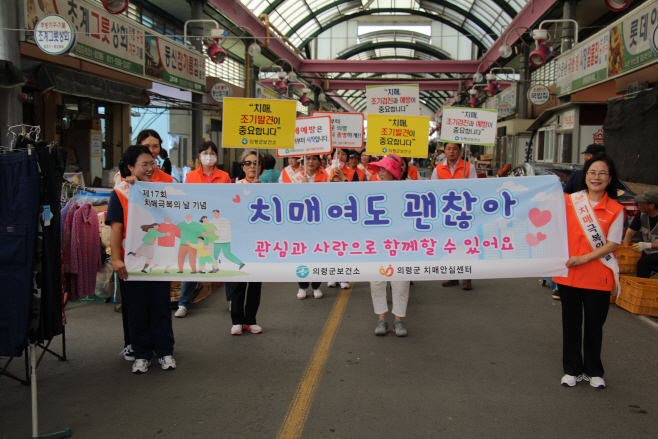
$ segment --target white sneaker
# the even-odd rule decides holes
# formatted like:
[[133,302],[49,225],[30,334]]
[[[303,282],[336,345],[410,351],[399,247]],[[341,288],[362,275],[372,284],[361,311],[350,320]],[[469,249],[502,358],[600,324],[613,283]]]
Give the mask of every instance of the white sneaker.
[[348,282],[341,282],[340,284],[340,288],[343,289],[349,289],[350,287],[350,283]]
[[583,377],[582,375],[576,376],[566,374],[562,377],[561,381],[561,385],[568,387],[575,387],[578,382],[582,381]]
[[297,294],[297,298],[301,300],[301,299],[305,299],[307,294],[305,289],[300,288]]
[[595,388],[602,389],[606,387],[606,386],[605,382],[602,377],[590,377],[584,374],[583,376],[583,380],[588,381],[589,381],[590,385],[591,386]]
[[241,335],[243,326],[241,325],[232,325],[231,331],[231,335]]
[[130,361],[134,361],[135,359],[135,354],[133,350],[131,345],[126,345],[120,355],[123,355],[125,360]]
[[315,289],[313,292],[314,298],[318,299],[322,297],[323,295],[323,294],[320,289]]
[[330,288],[335,288],[337,286],[337,282],[328,282],[327,285]]
[[174,359],[173,356],[169,355],[162,358],[159,358],[158,361],[160,363],[163,370],[174,369],[177,367]]
[[181,318],[185,317],[185,316],[187,313],[188,312],[186,307],[184,306],[179,306],[179,307],[175,313],[175,317]]
[[150,361],[142,359],[137,359],[134,363],[132,368],[132,372],[135,373],[146,373],[148,370],[148,366],[150,365]]
[[256,325],[244,325],[243,324],[242,329],[245,330],[254,334],[262,333],[262,329],[260,326]]

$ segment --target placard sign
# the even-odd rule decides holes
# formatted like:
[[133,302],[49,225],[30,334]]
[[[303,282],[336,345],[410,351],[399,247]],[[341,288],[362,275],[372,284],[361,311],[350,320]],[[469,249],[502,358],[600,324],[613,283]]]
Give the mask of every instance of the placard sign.
[[528,91],[527,96],[528,100],[532,105],[539,106],[546,104],[550,99],[550,90],[545,85],[540,84],[532,86]]
[[396,85],[366,86],[367,106],[367,111],[368,115],[373,114],[420,116],[420,111],[419,88],[418,84],[400,84]]
[[226,148],[292,148],[294,144],[295,132],[296,101],[290,100],[272,100],[228,97],[224,98],[223,117],[222,146]]
[[425,158],[428,154],[428,141],[429,117],[421,116],[377,115],[372,114],[368,116],[368,129],[367,146],[366,151],[368,155],[387,155],[393,153],[405,157],[420,157]]
[[330,116],[332,125],[332,142],[333,148],[362,149],[364,146],[364,115],[360,113],[330,112],[323,112],[313,111],[311,116]]
[[442,117],[441,142],[477,145],[493,146],[496,138],[497,120],[498,115],[496,110],[482,109],[476,109],[460,107],[444,107]]
[[332,151],[331,118],[328,116],[320,116],[316,117],[296,118],[294,149],[277,149],[277,157],[302,156],[306,155],[330,153]]
[[222,103],[225,97],[232,97],[232,90],[229,84],[222,82],[216,82],[212,87],[210,93],[212,98],[215,102]]

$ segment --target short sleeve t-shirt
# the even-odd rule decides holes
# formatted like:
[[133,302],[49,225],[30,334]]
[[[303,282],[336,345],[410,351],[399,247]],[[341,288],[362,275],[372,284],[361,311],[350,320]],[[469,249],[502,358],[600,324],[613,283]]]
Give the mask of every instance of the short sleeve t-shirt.
[[112,191],[110,195],[110,199],[108,204],[108,208],[106,214],[105,222],[109,225],[113,222],[115,222],[123,224],[124,218],[123,213],[123,207],[115,191]]
[[[636,214],[638,215],[635,215],[629,227],[630,229],[635,231],[639,231],[641,227],[641,214]],[[653,230],[658,222],[658,215],[654,217],[649,216],[650,230]]]

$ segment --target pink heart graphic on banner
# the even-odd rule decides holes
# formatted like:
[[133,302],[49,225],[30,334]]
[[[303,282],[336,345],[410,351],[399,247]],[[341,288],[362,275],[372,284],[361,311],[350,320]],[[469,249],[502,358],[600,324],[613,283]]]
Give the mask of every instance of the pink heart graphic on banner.
[[239,195],[235,195],[237,196],[231,200],[236,203],[240,203],[241,200]]
[[531,235],[530,233],[526,235],[526,241],[530,247],[532,247],[538,245],[540,242],[540,240],[532,234]]
[[535,227],[541,227],[547,224],[551,220],[552,216],[551,212],[547,210],[541,211],[537,208],[532,208],[529,212],[529,218],[532,223]]
[[537,239],[540,241],[542,241],[546,239],[547,237],[548,236],[542,233],[540,231],[537,235]]

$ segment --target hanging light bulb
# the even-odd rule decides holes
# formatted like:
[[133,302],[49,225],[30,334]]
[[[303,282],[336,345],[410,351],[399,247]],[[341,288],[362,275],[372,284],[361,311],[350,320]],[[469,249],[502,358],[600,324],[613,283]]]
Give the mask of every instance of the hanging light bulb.
[[207,53],[209,57],[213,62],[217,64],[221,64],[226,58],[226,53],[222,47],[215,43],[213,43],[208,46]]
[[500,46],[499,51],[499,55],[504,58],[508,58],[512,55],[513,51],[511,47],[507,44],[504,44]]
[[321,92],[318,97],[319,101],[322,102],[326,102],[327,98],[326,100],[326,94],[323,92]]
[[483,77],[482,73],[478,72],[476,72],[473,76],[473,82],[476,83],[482,82],[484,78]]
[[296,73],[295,72],[291,70],[287,75],[289,83],[290,82],[296,82],[298,78]]
[[115,15],[120,14],[124,12],[128,9],[129,5],[129,0],[103,0],[103,5],[106,11],[110,13]]
[[281,81],[280,82],[276,84],[276,89],[277,93],[282,94],[286,94],[288,90],[287,83],[286,79],[281,79]]
[[257,57],[261,54],[261,50],[260,46],[256,43],[255,42],[248,46],[248,51],[249,55],[253,58]]

